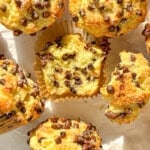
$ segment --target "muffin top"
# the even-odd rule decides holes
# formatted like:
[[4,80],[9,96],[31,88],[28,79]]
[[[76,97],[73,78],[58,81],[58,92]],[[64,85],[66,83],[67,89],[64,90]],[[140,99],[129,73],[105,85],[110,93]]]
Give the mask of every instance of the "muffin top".
[[109,37],[113,37],[118,36],[124,34],[137,27],[139,23],[140,23],[145,20],[144,19],[146,14],[147,4],[146,0],[96,0],[70,0],[69,3],[69,8],[70,12],[73,16],[73,20],[77,23],[78,27],[85,29],[88,32],[97,37],[105,36]]
[[73,120],[62,118],[58,118],[54,117],[50,119],[49,119],[41,124],[36,128],[29,132],[30,139],[29,140],[29,144],[31,148],[31,149],[36,150],[62,150],[100,150],[101,148],[101,138],[98,134],[96,130],[96,127],[91,124],[87,124],[78,120]]
[[136,54],[129,52],[125,52],[125,51],[120,53],[121,61],[116,67],[113,73],[112,73],[110,82],[108,84],[101,88],[101,92],[105,99],[109,100],[109,107],[106,111],[106,116],[120,123],[129,122],[135,119],[137,116],[141,108],[146,104],[150,97],[150,68],[149,63],[144,57],[142,54]]
[[39,90],[37,85],[30,78],[25,75],[24,71],[20,69],[20,67],[14,61],[9,59],[5,59],[3,55],[0,55],[0,118],[4,117],[9,118],[15,116],[13,115],[17,115],[18,119],[22,122],[27,122],[36,119],[42,113],[43,109],[42,103],[39,97]]
[[66,35],[63,37],[58,37],[55,41],[54,43],[48,42],[45,46],[43,50],[38,53],[37,54],[38,59],[40,60],[41,68],[44,78],[45,85],[49,95],[54,96],[60,97],[65,96],[90,96],[95,94],[99,92],[99,88],[101,80],[101,75],[102,63],[105,57],[106,52],[103,52],[101,48],[100,48],[94,44],[86,43],[85,42],[81,36],[77,34],[69,34],[71,35]]
[[150,53],[150,23],[146,23],[148,24],[145,24],[145,27],[142,33],[144,35],[142,36],[146,36],[145,37],[146,44],[147,52]]
[[32,34],[37,32],[44,28],[49,26],[54,23],[57,18],[61,15],[64,8],[63,0],[0,0],[0,22],[6,26],[8,28],[14,31],[14,35],[18,35],[22,33],[22,32],[26,34]]

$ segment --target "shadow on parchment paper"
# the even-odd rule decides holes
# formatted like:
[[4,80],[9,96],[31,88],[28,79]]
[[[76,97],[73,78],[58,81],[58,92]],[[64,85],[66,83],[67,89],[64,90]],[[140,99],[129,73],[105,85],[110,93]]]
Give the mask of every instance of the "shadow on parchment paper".
[[12,54],[9,52],[8,48],[8,44],[5,39],[2,35],[2,33],[0,33],[0,54],[4,54],[6,58],[12,58]]
[[34,70],[33,71],[34,61],[34,52],[35,42],[37,38],[38,35],[33,36],[27,35],[22,35],[18,36],[15,36],[14,39],[16,47],[17,59],[17,60],[20,65],[27,73],[31,73],[32,79],[35,79]]

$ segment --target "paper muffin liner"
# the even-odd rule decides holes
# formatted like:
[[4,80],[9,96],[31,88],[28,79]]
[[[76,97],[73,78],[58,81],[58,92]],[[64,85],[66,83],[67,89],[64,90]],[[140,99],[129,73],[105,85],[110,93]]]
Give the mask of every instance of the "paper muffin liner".
[[0,134],[2,134],[14,129],[15,129],[25,124],[25,122],[20,119],[19,119],[17,114],[8,115],[4,114],[5,115],[0,115]]
[[[63,21],[57,22],[49,28],[44,31],[43,32],[38,38],[36,42],[35,50],[35,54],[36,54],[42,50],[44,46],[47,42],[53,41],[59,36],[63,36],[69,34],[80,34],[86,42],[93,42],[93,41],[106,52],[106,54],[107,56],[109,49],[110,51],[108,39],[106,37],[100,38],[94,38],[94,37],[83,30],[76,27],[75,23],[73,21],[69,20],[70,21]],[[44,76],[42,70],[42,68],[39,57],[35,56],[35,61],[34,68],[38,84],[40,89],[40,96],[53,101],[57,101],[74,100],[72,99],[79,100],[81,97],[83,101],[90,97],[92,98],[96,96],[100,93],[100,89],[101,85],[105,82],[105,64],[106,56],[104,59],[102,65],[100,80],[99,88],[97,92],[91,96],[81,96],[77,95],[73,96],[74,95],[56,96],[51,96],[47,90],[46,85],[44,80]]]

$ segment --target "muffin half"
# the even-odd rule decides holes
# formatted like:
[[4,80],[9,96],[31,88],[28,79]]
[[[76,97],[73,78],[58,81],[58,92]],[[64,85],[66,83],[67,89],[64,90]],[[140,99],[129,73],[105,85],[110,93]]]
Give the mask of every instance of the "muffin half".
[[21,70],[19,66],[13,60],[5,59],[3,55],[0,55],[0,133],[4,133],[8,131],[18,127],[38,118],[41,113],[42,113],[43,109],[43,104],[40,99],[39,96],[39,90],[36,84],[25,74],[23,70]]
[[41,1],[27,0],[24,1],[20,0],[0,0],[0,22],[8,28],[14,31],[14,35],[19,35],[22,33],[29,34],[33,34],[43,29],[44,28],[48,27],[54,23],[56,19],[60,17],[63,11],[64,7],[64,5],[63,0],[39,0]]
[[[67,97],[82,96],[80,97],[90,96],[94,95],[98,93],[100,88],[100,84],[103,82],[102,75],[102,69],[104,60],[106,53],[99,47],[94,44],[86,43],[80,35],[76,34],[70,34],[62,37],[58,37],[55,41],[56,42],[50,42],[46,43],[44,48],[40,51],[37,54],[36,66],[39,66],[41,73],[37,72],[36,71],[39,84],[40,88],[41,86],[41,91],[45,92],[46,90],[47,95],[54,99]],[[43,84],[41,84],[41,80],[42,76],[44,79]],[[43,97],[45,94],[44,92]]]
[[109,101],[109,105],[105,113],[108,118],[115,122],[122,123],[128,123],[136,119],[141,110],[145,105],[148,101],[150,97],[150,68],[148,60],[147,61],[141,53],[137,54],[125,51],[120,53],[121,62],[117,65],[111,76],[111,80],[108,84],[101,88],[101,94]]
[[42,123],[37,127],[31,131],[29,133],[29,142],[28,140],[31,149],[34,150],[100,150],[102,146],[101,145],[101,138],[99,134],[97,133],[96,128],[96,127],[91,124],[87,124],[81,121],[73,120],[62,118],[55,118],[57,117],[49,119],[48,120]]
[[125,34],[134,29],[142,22],[143,22],[147,11],[147,1],[145,0],[139,1],[141,0],[134,0],[136,1],[128,0],[69,0],[69,10],[73,17],[73,20],[76,22],[77,26],[85,30],[96,37],[103,37],[101,36],[114,37],[119,36],[123,34]]

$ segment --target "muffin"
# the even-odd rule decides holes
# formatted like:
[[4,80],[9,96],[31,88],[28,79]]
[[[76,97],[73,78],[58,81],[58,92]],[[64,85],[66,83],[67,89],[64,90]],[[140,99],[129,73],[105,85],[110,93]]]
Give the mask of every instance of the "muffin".
[[[41,73],[36,72],[40,90],[44,92],[43,96],[47,95],[49,97],[54,100],[61,98],[78,96],[79,97],[91,96],[96,94],[99,92],[100,86],[103,81],[103,75],[102,71],[104,59],[107,52],[105,52],[99,47],[94,44],[86,43],[83,39],[79,34],[69,34],[62,37],[56,38],[55,42],[50,42],[46,43],[44,48],[37,53],[37,57],[36,64],[41,69]],[[41,82],[42,78],[44,79],[42,85]]]
[[145,35],[145,40],[146,44],[147,52],[150,53],[150,23],[147,23],[145,26],[145,27],[142,33],[143,35],[144,37]]
[[26,75],[25,74],[23,70],[21,70],[19,66],[13,60],[7,59],[2,55],[0,55],[0,134],[9,131],[22,125],[26,124],[31,121],[37,119],[42,112],[43,110],[43,104],[39,97],[39,90],[36,84]]
[[97,133],[96,128],[96,127],[91,124],[87,124],[83,122],[78,120],[74,120],[62,118],[58,118],[54,117],[42,123],[37,127],[31,131],[29,133],[29,142],[28,140],[29,145],[32,150],[100,150],[102,146],[101,145],[101,138],[99,134]]
[[26,1],[18,0],[9,0],[11,1],[5,0],[0,0],[0,22],[8,28],[14,31],[14,35],[19,35],[22,33],[29,34],[33,34],[53,24],[57,18],[59,18],[63,12],[64,6],[63,0],[40,0],[33,1],[35,0],[24,0]]
[[69,0],[69,10],[73,17],[73,20],[76,22],[77,26],[85,30],[96,37],[106,36],[109,37],[115,37],[127,33],[133,29],[135,29],[142,21],[143,23],[146,13],[147,5],[147,1],[145,0],[140,1],[136,0],[137,1],[127,0],[90,0],[86,1],[82,0],[81,1],[77,0]]
[[122,123],[128,123],[136,119],[141,110],[145,105],[148,101],[150,97],[150,68],[148,60],[147,61],[141,53],[137,54],[125,51],[120,53],[121,62],[117,65],[111,76],[111,79],[109,83],[101,88],[101,93],[104,97],[106,99],[110,102],[105,114],[111,120],[115,122]]

